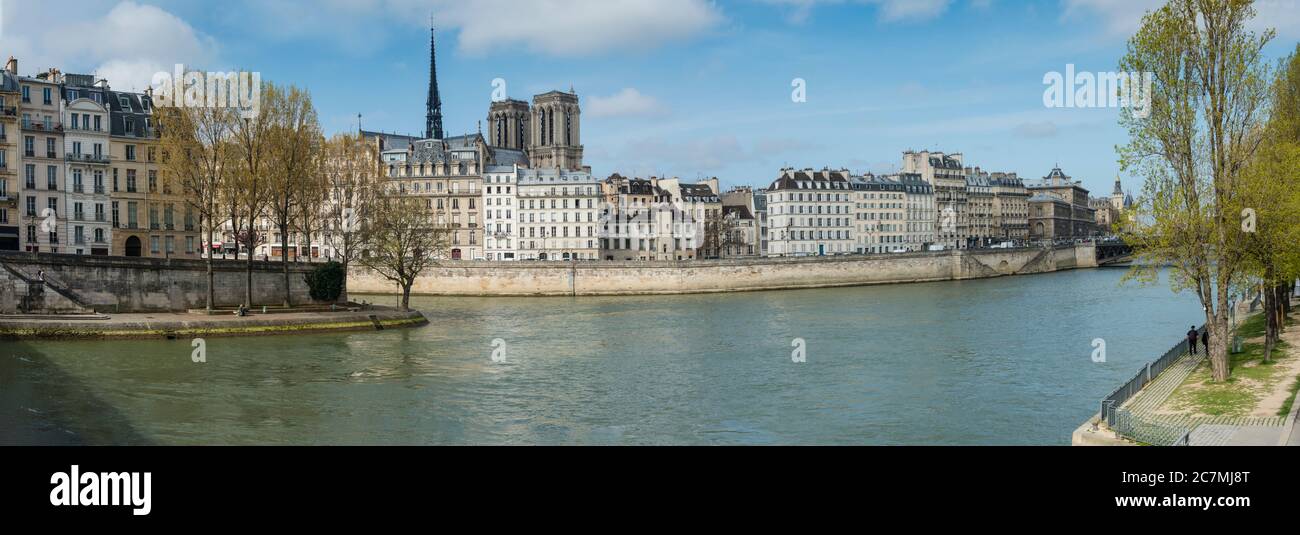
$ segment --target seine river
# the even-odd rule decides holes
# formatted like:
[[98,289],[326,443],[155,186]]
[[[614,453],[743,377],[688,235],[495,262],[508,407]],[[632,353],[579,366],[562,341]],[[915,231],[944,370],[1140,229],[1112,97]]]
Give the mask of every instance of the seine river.
[[[820,444],[1067,445],[1072,430],[1097,410],[1098,400],[1172,345],[1202,315],[1194,298],[1160,286],[1120,285],[1123,269],[1095,269],[985,280],[852,288],[690,296],[570,298],[415,298],[432,323],[421,329],[326,335],[207,339],[206,363],[191,362],[191,340],[108,342],[0,342],[0,444]],[[1093,363],[1094,339],[1105,340],[1106,363]]]

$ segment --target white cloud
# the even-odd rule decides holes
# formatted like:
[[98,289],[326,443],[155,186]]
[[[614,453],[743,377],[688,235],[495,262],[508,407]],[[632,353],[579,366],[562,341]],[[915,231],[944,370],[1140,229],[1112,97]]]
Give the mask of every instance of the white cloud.
[[485,53],[504,48],[519,46],[534,52],[558,56],[569,56],[598,54],[613,50],[644,49],[692,37],[711,29],[722,21],[722,14],[713,3],[702,0],[551,0],[531,2],[519,2],[515,0],[479,0],[471,2],[452,0],[440,3],[436,12],[440,24],[450,24],[460,28],[459,45],[469,53]]
[[92,73],[107,79],[114,88],[141,90],[148,86],[154,73],[160,70],[171,71],[175,62],[199,66],[213,62],[218,55],[215,40],[202,34],[176,15],[155,6],[126,1],[114,4],[91,0],[73,0],[60,2],[6,2],[0,48],[19,59],[21,74],[30,75],[56,66],[65,72]]
[[[874,5],[878,18],[883,22],[920,21],[932,19],[946,12],[952,2],[948,0],[761,0],[766,3],[789,6],[791,10],[788,17],[792,22],[802,23],[811,15],[811,11],[818,5],[841,4],[850,1],[854,3]],[[988,0],[973,0],[973,5],[987,7]]]
[[[1131,36],[1140,27],[1143,15],[1148,11],[1156,9],[1164,5],[1167,0],[1061,0],[1064,7],[1063,18],[1067,20],[1094,17],[1099,18],[1107,33],[1113,36]],[[1292,37],[1300,37],[1300,0],[1260,0],[1254,3],[1258,15],[1250,24],[1251,30],[1260,31],[1266,28],[1276,28],[1279,36]]]
[[309,35],[326,36],[346,49],[371,49],[388,38],[394,25],[427,27],[431,11],[440,30],[458,29],[459,48],[473,55],[520,48],[535,53],[556,56],[578,56],[597,55],[612,51],[641,50],[696,37],[714,28],[724,20],[721,10],[710,0],[368,0],[362,2],[342,0],[282,0],[274,2],[259,0],[240,0],[239,8],[253,14],[247,17],[273,37],[294,39]]
[[593,96],[588,98],[585,108],[588,115],[592,117],[614,117],[658,115],[665,111],[664,107],[653,97],[642,94],[636,88],[626,88],[619,92],[608,97]]

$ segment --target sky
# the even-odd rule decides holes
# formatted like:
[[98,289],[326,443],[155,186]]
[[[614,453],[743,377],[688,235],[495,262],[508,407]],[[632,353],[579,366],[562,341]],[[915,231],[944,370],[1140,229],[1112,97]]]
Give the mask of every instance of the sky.
[[[50,68],[105,77],[115,89],[144,90],[158,71],[172,71],[177,63],[205,71],[254,70],[265,80],[309,89],[326,133],[356,130],[359,119],[365,129],[414,134],[423,133],[430,15],[437,27],[438,69],[446,134],[474,133],[486,116],[496,79],[503,79],[509,97],[523,100],[548,90],[575,90],[582,101],[582,143],[595,175],[719,177],[724,187],[769,184],[783,167],[846,168],[858,173],[898,171],[903,150],[961,152],[969,165],[1038,179],[1058,165],[1098,195],[1108,195],[1119,170],[1115,147],[1128,141],[1114,108],[1046,108],[1044,76],[1073,64],[1077,72],[1113,72],[1143,14],[1162,0],[228,0],[220,2],[176,0],[0,0],[0,56],[17,56],[21,75],[32,75]],[[1294,51],[1300,35],[1300,0],[1260,0],[1254,29],[1275,28],[1278,35],[1265,51],[1274,60]],[[796,103],[794,81],[802,79],[805,98]],[[1124,176],[1126,189],[1141,189],[1132,178]]]

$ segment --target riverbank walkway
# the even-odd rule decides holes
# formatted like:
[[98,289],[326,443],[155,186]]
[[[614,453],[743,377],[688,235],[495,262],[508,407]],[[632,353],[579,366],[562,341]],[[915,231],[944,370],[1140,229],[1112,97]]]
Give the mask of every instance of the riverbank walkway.
[[1169,427],[1190,430],[1190,445],[1230,445],[1244,440],[1272,445],[1276,444],[1283,430],[1284,417],[1252,417],[1204,416],[1162,413],[1160,409],[1177,388],[1181,385],[1202,361],[1201,355],[1185,354],[1157,377],[1145,388],[1121,407],[1144,421],[1152,422]]
[[337,331],[375,330],[420,326],[429,323],[419,311],[401,311],[395,308],[376,306],[363,310],[288,312],[239,316],[232,313],[216,315],[165,312],[100,315],[53,316],[0,316],[0,339],[137,339],[218,336],[248,336]]
[[1144,421],[1171,428],[1190,430],[1189,445],[1200,446],[1300,445],[1300,426],[1296,425],[1300,404],[1294,404],[1288,416],[1216,416],[1177,414],[1162,410],[1168,400],[1204,360],[1204,354],[1196,355],[1185,354],[1121,407]]

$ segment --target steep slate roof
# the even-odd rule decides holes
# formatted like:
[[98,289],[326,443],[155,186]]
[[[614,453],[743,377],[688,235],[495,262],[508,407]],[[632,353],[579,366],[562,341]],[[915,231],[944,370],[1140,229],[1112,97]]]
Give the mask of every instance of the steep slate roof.
[[[782,175],[775,180],[768,189],[773,190],[792,190],[796,189],[821,190],[845,190],[850,189],[849,182],[849,172],[842,170],[825,170],[819,171],[786,169],[782,171]],[[803,187],[803,184],[809,184],[809,187]]]
[[[107,91],[106,105],[109,109],[110,121],[110,134],[114,136],[143,137],[154,135],[146,129],[146,119],[150,117],[150,113],[145,109],[152,109],[152,99],[147,95],[140,93],[123,92],[122,91]],[[126,123],[128,118],[132,120],[132,130],[127,132]],[[122,100],[127,101],[124,106]]]
[[753,219],[755,218],[746,205],[723,205],[723,215],[728,216],[734,213],[738,219]]
[[681,196],[683,200],[694,202],[720,202],[720,198],[713,191],[711,187],[705,184],[680,184]]

